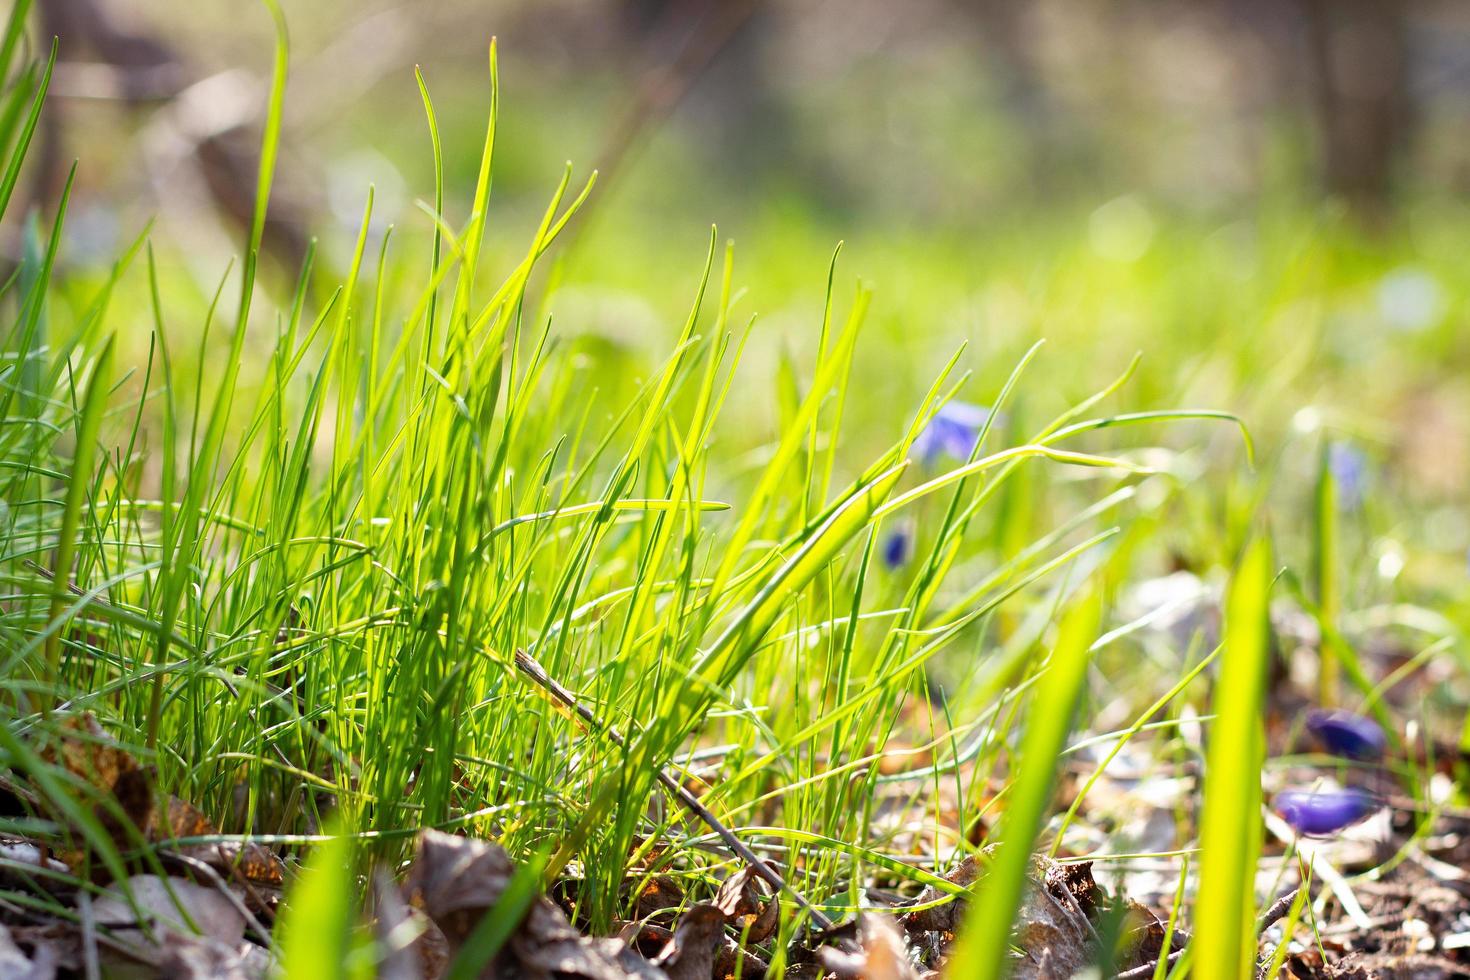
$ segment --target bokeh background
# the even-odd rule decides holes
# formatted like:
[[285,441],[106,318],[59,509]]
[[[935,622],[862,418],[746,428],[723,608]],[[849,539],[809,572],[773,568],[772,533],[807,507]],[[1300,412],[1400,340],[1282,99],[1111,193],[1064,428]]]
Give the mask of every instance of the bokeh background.
[[[1412,582],[1414,596],[1463,596],[1470,527],[1463,490],[1470,477],[1470,387],[1464,244],[1470,231],[1470,5],[1449,0],[1198,0],[1179,3],[979,0],[422,0],[284,0],[293,48],[284,144],[268,242],[279,294],[286,295],[309,240],[318,238],[318,279],[341,280],[371,183],[376,235],[427,236],[433,159],[413,66],[421,67],[441,123],[449,223],[466,217],[489,104],[487,43],[499,38],[502,107],[487,261],[515,262],[568,160],[601,181],[555,257],[557,330],[599,350],[614,394],[665,353],[696,289],[712,223],[735,242],[743,313],[762,316],[746,369],[755,386],[769,386],[783,356],[800,361],[816,341],[828,264],[840,239],[839,298],[859,275],[878,289],[851,428],[883,446],[895,439],[936,372],[962,344],[971,401],[987,403],[1019,356],[1040,337],[1049,341],[1012,413],[1017,433],[1115,377],[1140,350],[1144,363],[1115,408],[1198,406],[1238,410],[1261,441],[1265,491],[1300,516],[1323,443],[1331,441],[1353,486],[1352,561],[1364,597]],[[62,37],[52,107],[28,187],[42,211],[54,205],[71,159],[80,159],[64,259],[74,269],[105,265],[152,219],[155,248],[173,270],[162,286],[181,322],[202,311],[242,237],[271,55],[272,25],[263,7],[168,0],[45,0],[35,37]],[[1185,479],[1243,468],[1233,433],[1188,428],[1165,438]],[[1183,566],[1217,562],[1228,493],[1168,534]],[[731,408],[756,433],[769,431],[776,401],[752,389]],[[149,325],[139,321],[133,356],[141,358]]]

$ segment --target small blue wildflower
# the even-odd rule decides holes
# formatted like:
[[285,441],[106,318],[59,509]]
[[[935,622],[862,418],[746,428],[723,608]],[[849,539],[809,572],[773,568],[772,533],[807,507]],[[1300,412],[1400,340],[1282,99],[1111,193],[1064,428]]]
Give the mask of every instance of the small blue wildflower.
[[943,454],[962,461],[968,461],[975,450],[981,430],[990,416],[990,409],[959,401],[950,401],[941,407],[912,443],[912,452],[925,465],[931,465]]
[[1349,444],[1334,442],[1328,450],[1328,466],[1338,486],[1340,503],[1343,507],[1353,509],[1361,504],[1366,494],[1368,478],[1368,459],[1361,450]]
[[1363,819],[1380,807],[1380,801],[1367,791],[1357,787],[1348,787],[1340,790],[1304,791],[1284,791],[1276,794],[1273,800],[1273,808],[1296,832],[1304,836],[1330,836]]
[[1349,758],[1367,761],[1381,759],[1385,752],[1387,743],[1385,734],[1381,727],[1371,719],[1345,711],[1317,709],[1309,713],[1305,724],[1306,730],[1314,736],[1329,753]]
[[904,565],[911,559],[913,547],[913,538],[912,531],[907,527],[901,526],[890,531],[886,536],[881,545],[881,557],[884,564],[890,571],[895,570]]

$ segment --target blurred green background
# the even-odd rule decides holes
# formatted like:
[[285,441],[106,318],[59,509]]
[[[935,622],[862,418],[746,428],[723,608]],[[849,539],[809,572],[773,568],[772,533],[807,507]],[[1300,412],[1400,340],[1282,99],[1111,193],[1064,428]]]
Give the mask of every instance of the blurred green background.
[[[1470,226],[1470,5],[1414,0],[1197,0],[1179,3],[973,0],[598,0],[535,2],[284,0],[293,47],[285,139],[270,234],[275,291],[284,298],[309,238],[317,236],[322,290],[343,277],[369,184],[376,188],[374,244],[390,222],[398,245],[428,237],[433,155],[412,69],[421,66],[441,122],[450,225],[467,215],[489,102],[487,42],[499,37],[503,89],[487,261],[505,269],[518,259],[566,160],[602,174],[591,203],[558,251],[550,309],[560,334],[598,354],[608,395],[624,393],[665,352],[693,296],[712,224],[735,241],[742,314],[762,317],[743,371],[753,385],[733,401],[732,460],[770,434],[779,359],[809,357],[817,335],[828,262],[840,239],[839,298],[859,276],[878,288],[848,430],[880,447],[896,439],[937,370],[964,343],[968,400],[987,403],[1019,356],[1040,337],[1048,340],[1015,408],[1015,434],[1117,376],[1139,350],[1145,361],[1116,409],[1192,406],[1239,410],[1264,447],[1258,476],[1245,478],[1238,440],[1220,428],[1178,426],[1157,434],[1184,480],[1215,474],[1226,491],[1162,534],[1184,567],[1219,562],[1233,494],[1280,497],[1279,536],[1293,540],[1324,438],[1342,443],[1358,480],[1348,529],[1356,604],[1407,593],[1452,608],[1465,597],[1470,424],[1464,245]],[[44,211],[57,199],[67,162],[81,159],[65,255],[77,292],[153,218],[155,246],[166,259],[165,302],[183,324],[197,321],[241,239],[271,50],[271,25],[263,8],[163,0],[47,0],[35,35],[63,38],[43,149],[30,164],[30,193]],[[129,356],[142,358],[150,325],[138,315]],[[19,231],[8,227],[2,247],[16,253]]]

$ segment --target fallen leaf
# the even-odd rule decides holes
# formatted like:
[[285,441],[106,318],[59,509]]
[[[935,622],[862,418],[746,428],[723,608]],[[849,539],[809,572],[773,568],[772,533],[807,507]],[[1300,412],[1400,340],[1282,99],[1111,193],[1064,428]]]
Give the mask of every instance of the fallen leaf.
[[776,933],[779,923],[779,904],[764,891],[761,881],[749,866],[726,879],[722,884],[714,904],[723,911],[735,932],[748,944],[762,944]]
[[377,980],[419,980],[442,975],[448,965],[447,944],[438,928],[421,912],[405,904],[399,891],[385,872],[379,871],[374,878],[374,899],[376,912],[375,931],[378,947]]
[[684,904],[685,898],[683,891],[676,879],[668,875],[656,875],[644,881],[636,881],[631,883],[633,887],[638,887],[632,911],[633,918],[644,921],[659,912],[680,907]]
[[[404,888],[411,904],[419,908],[441,929],[451,952],[455,954],[482,918],[496,909],[515,871],[503,849],[493,843],[426,830],[420,834],[417,853]],[[654,980],[664,980],[664,975],[618,939],[584,937],[572,927],[563,912],[543,896],[538,896],[529,906],[495,961],[487,968],[486,977],[514,973],[531,977],[581,977],[587,980],[626,980],[631,976]]]
[[102,794],[113,798],[116,806],[101,798],[94,805],[95,817],[121,849],[130,848],[151,824],[154,804],[151,773],[104,731],[94,715],[89,712],[68,717],[62,722],[58,736],[47,743],[40,754],[43,761],[66,770]]
[[52,980],[56,975],[59,957],[55,948],[50,943],[36,943],[33,955],[27,956],[16,942],[8,928],[0,923],[0,976],[13,980]]
[[[242,879],[256,885],[279,889],[284,885],[284,865],[278,856],[266,848],[253,842],[229,842],[175,846],[172,851],[208,865],[227,879]],[[152,828],[151,840],[165,842],[182,838],[218,836],[219,831],[198,808],[179,798],[170,796],[167,808],[161,808]]]
[[92,903],[92,913],[99,927],[108,927],[113,936],[123,941],[145,946],[157,944],[164,946],[197,933],[229,947],[237,946],[243,939],[246,923],[234,903],[215,888],[202,886],[183,878],[164,878],[154,875],[134,875],[125,882],[109,885]]
[[[944,903],[931,908],[925,908],[904,914],[900,921],[910,932],[934,932],[953,933],[962,919],[965,904],[963,899],[935,886],[931,885],[924,888],[912,904],[920,906],[946,899]],[[943,877],[952,884],[965,888],[971,887],[980,876],[983,867],[980,856],[970,855],[965,857],[957,867]]]
[[845,950],[825,945],[818,950],[818,961],[825,970],[841,980],[919,980],[919,974],[902,932],[891,916],[863,912],[859,917],[857,932],[858,950]]
[[163,948],[158,960],[159,975],[174,980],[264,980],[275,972],[275,965],[269,954],[262,948],[247,942],[237,943],[233,947],[209,937],[175,937]]
[[714,975],[714,968],[717,951],[723,943],[726,914],[719,906],[712,904],[699,904],[688,909],[680,918],[670,941],[652,963],[663,970],[670,980],[707,980]]
[[[1023,953],[1013,964],[1010,975],[1015,980],[1040,980],[1051,977],[1069,977],[1089,964],[1096,934],[1088,915],[1095,912],[1102,897],[1087,866],[1064,866],[1039,855],[1033,857],[1026,897],[1016,914],[1014,942]],[[919,949],[922,963],[935,964],[946,955],[969,904],[961,897],[935,907],[908,912],[899,919]],[[946,877],[952,884],[970,889],[980,879],[993,844],[978,856],[970,855]],[[945,891],[931,885],[911,904],[922,905],[945,898]]]
[[440,927],[449,943],[456,949],[463,943],[485,912],[495,907],[504,893],[514,869],[503,849],[488,842],[427,830],[419,835],[417,853],[404,888],[410,904],[417,906]]

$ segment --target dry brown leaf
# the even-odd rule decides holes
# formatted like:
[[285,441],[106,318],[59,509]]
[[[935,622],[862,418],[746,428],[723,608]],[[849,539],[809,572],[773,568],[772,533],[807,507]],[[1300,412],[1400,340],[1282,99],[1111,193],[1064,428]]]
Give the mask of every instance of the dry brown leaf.
[[[1102,897],[1087,865],[1062,866],[1040,855],[1033,857],[1026,897],[1016,916],[1015,944],[1024,952],[1011,968],[1011,976],[1017,980],[1038,980],[1049,977],[1069,977],[1089,963],[1097,937],[1090,919]],[[921,950],[923,963],[933,964],[946,955],[965,914],[967,903],[962,897],[935,907],[906,913],[900,920]],[[982,874],[994,844],[978,856],[969,856],[945,878],[954,884],[970,889]],[[945,893],[932,885],[924,890],[913,904],[921,905],[944,898]]]
[[894,920],[889,916],[864,912],[859,918],[857,936],[859,949],[851,951],[823,945],[818,951],[818,960],[825,970],[842,980],[919,980],[919,974],[903,934]]
[[421,980],[425,977],[439,977],[448,966],[447,946],[440,931],[423,913],[406,905],[399,891],[385,872],[379,871],[374,878],[374,898],[376,914],[375,931],[379,949],[377,980]]
[[129,753],[118,745],[102,728],[92,713],[69,716],[62,722],[60,735],[46,744],[40,754],[43,762],[64,768],[101,793],[115,799],[116,809],[100,799],[94,807],[95,816],[108,834],[125,850],[151,825],[154,804],[151,774]]
[[634,900],[633,917],[639,920],[644,920],[661,911],[678,908],[684,904],[685,898],[684,893],[676,879],[667,875],[657,875],[642,882],[636,881],[630,884],[639,889]]
[[[492,843],[426,830],[420,834],[417,854],[404,889],[411,903],[422,910],[442,931],[452,953],[457,951],[482,918],[497,907],[515,871],[503,849]],[[533,978],[580,977],[590,980],[626,980],[630,976],[664,980],[664,975],[618,939],[588,938],[575,931],[559,908],[542,896],[534,900],[497,958],[486,971],[486,977],[510,973]]]
[[[196,844],[173,847],[174,852],[208,865],[227,879],[242,879],[254,885],[278,889],[284,885],[284,865],[274,853],[257,843],[232,841],[212,844]],[[154,841],[161,842],[182,838],[215,836],[220,832],[198,808],[177,797],[170,796],[167,807],[159,810],[150,835]]]
[[207,937],[185,937],[172,939],[162,950],[158,960],[159,975],[174,980],[262,980],[273,975],[274,962],[264,949],[247,942],[239,943],[232,947]]
[[769,896],[762,881],[748,867],[727,878],[722,884],[714,904],[725,913],[734,931],[748,944],[762,944],[775,934],[779,925],[779,903]]
[[709,980],[714,974],[716,956],[724,941],[725,912],[715,904],[699,904],[690,908],[681,916],[671,939],[653,962],[668,975],[669,980]]
[[1070,977],[1090,964],[1096,935],[1067,875],[1060,866],[1039,855],[1033,858],[1030,885],[1016,919],[1015,942],[1025,953],[1010,972],[1013,980],[1046,980]]
[[[110,737],[91,712],[64,719],[61,735],[42,748],[42,760],[65,769],[115,801],[115,807],[99,800],[94,809],[100,823],[123,851],[133,848],[142,834],[149,842],[163,843],[180,838],[215,836],[220,830],[194,805],[170,795],[165,806],[157,806],[151,772]],[[224,842],[215,844],[187,845],[174,848],[175,853],[205,864],[229,879],[239,880],[277,890],[284,885],[284,865],[274,853],[256,843]],[[82,855],[63,854],[73,865],[80,864]]]
[[[954,897],[942,904],[904,914],[900,921],[911,932],[930,932],[953,933],[962,919],[965,904],[962,898]],[[983,868],[982,859],[973,854],[965,857],[957,867],[944,877],[953,884],[965,888],[972,886],[979,877]],[[924,888],[912,904],[921,906],[951,897],[951,893],[931,885]]]
[[458,949],[487,910],[494,908],[504,893],[514,869],[503,849],[487,842],[426,830],[419,835],[417,853],[404,888],[410,904],[420,908],[440,927],[451,946]]

